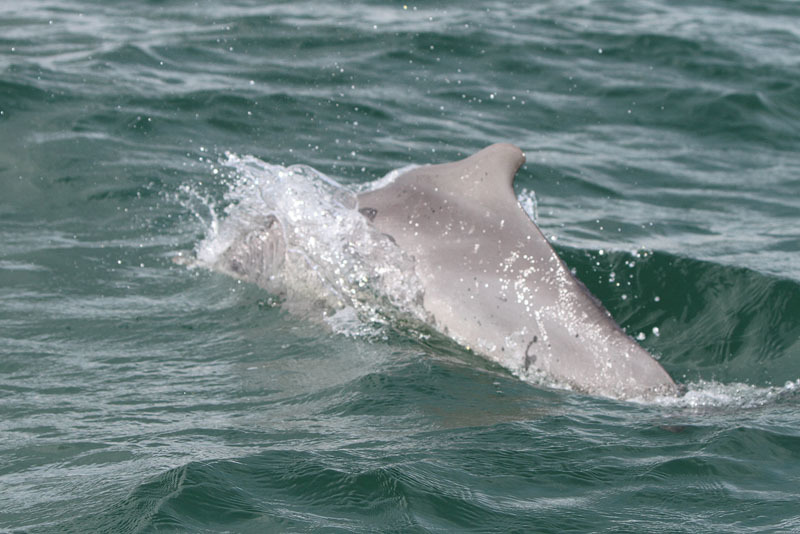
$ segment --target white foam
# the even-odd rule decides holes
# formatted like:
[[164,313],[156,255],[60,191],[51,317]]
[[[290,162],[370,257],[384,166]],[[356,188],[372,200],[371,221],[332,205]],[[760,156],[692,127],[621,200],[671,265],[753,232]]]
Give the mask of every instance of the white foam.
[[750,409],[774,403],[779,400],[798,395],[800,391],[800,379],[793,381],[788,381],[782,386],[773,386],[763,387],[740,383],[725,384],[714,381],[703,381],[691,382],[684,385],[686,389],[685,394],[677,397],[669,396],[655,398],[646,400],[631,399],[635,402],[699,411],[707,409],[726,408],[733,408]]
[[398,177],[420,166],[415,164],[411,164],[391,171],[381,178],[361,185],[359,187],[359,192],[366,191],[373,191],[387,186],[394,182]]
[[399,317],[407,317],[423,323],[427,318],[422,307],[422,286],[415,273],[413,262],[388,238],[375,230],[357,210],[357,194],[312,168],[301,164],[288,167],[269,164],[251,156],[239,156],[230,153],[219,163],[228,170],[228,190],[225,194],[223,214],[218,217],[213,202],[202,195],[194,194],[194,198],[206,203],[206,235],[195,247],[195,265],[219,271],[256,284],[281,297],[285,308],[302,315],[320,318],[341,334],[365,335]]

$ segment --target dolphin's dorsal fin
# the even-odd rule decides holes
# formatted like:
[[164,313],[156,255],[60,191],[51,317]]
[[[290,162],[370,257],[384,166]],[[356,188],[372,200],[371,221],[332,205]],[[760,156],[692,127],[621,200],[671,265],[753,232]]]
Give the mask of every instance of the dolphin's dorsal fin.
[[515,199],[512,185],[516,172],[525,161],[524,153],[516,146],[506,143],[499,143],[490,146],[462,160],[448,163],[426,166],[415,169],[398,178],[407,185],[426,187],[438,187],[442,193],[450,193],[471,197],[481,203],[490,203],[494,200],[508,200],[510,194],[511,198]]
[[406,231],[408,222],[414,220],[414,232],[435,235],[447,226],[466,224],[478,211],[485,217],[496,218],[502,223],[502,218],[519,217],[519,226],[528,234],[539,232],[519,204],[513,189],[513,180],[518,169],[526,161],[523,152],[516,146],[506,143],[491,145],[464,159],[452,162],[418,167],[402,174],[387,186],[358,194],[359,211],[385,233],[391,235]]
[[517,171],[525,161],[525,155],[518,147],[507,143],[498,143],[488,147],[459,162],[464,167],[464,171],[472,180],[476,193],[493,193],[500,187],[511,188]]

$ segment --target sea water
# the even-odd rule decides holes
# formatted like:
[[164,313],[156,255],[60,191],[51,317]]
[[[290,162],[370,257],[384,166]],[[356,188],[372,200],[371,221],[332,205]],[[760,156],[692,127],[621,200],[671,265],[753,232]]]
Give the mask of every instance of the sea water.
[[[64,0],[0,4],[0,483],[0,530],[27,532],[375,532],[774,532],[800,530],[800,392],[800,59],[800,6],[794,2],[439,2],[427,5],[371,2],[148,2],[136,4]],[[413,268],[354,215],[352,195],[399,168],[456,160],[499,140],[517,144],[528,157],[515,182],[518,197],[570,268],[687,391],[682,397],[646,403],[612,401],[530,384],[425,328]],[[280,241],[268,267],[293,265],[284,278],[256,280],[214,268],[233,238],[295,214],[293,241]]]

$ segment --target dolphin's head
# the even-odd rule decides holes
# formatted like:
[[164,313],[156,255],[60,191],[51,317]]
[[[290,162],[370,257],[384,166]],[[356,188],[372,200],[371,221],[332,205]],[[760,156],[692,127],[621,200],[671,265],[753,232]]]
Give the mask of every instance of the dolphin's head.
[[277,218],[273,215],[268,215],[262,224],[241,233],[235,238],[221,255],[215,267],[237,278],[266,287],[280,269],[285,261],[285,253],[286,249],[282,226]]

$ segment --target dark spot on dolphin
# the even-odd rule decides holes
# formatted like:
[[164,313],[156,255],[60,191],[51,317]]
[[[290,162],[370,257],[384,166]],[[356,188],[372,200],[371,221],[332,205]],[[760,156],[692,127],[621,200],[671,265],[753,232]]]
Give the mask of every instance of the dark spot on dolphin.
[[266,229],[271,229],[277,219],[275,215],[269,215],[267,218],[266,225]]
[[230,265],[231,270],[240,275],[245,275],[246,273],[245,269],[241,263],[238,259],[235,258],[231,260]]
[[525,370],[527,371],[532,364],[536,362],[536,354],[531,351],[532,347],[537,340],[537,335],[532,340],[528,345],[525,352]]
[[373,221],[375,218],[377,214],[377,210],[373,208],[366,207],[364,208],[358,209],[360,213],[365,216],[368,220]]

